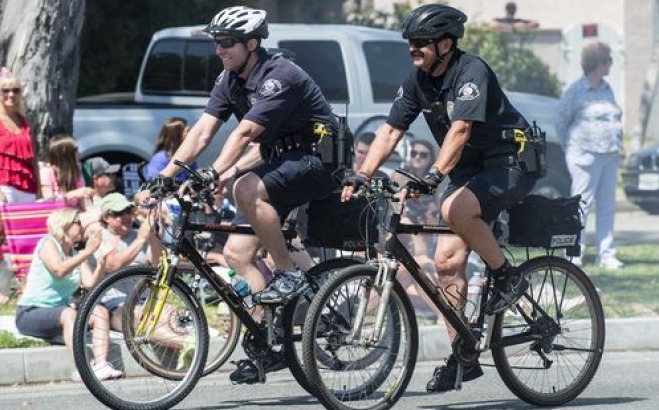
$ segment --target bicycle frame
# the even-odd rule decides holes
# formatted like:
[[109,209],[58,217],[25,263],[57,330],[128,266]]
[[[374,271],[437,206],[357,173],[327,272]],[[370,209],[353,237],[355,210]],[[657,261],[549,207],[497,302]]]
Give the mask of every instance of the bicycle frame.
[[[268,344],[268,335],[263,332],[243,303],[242,297],[237,294],[232,285],[216,274],[212,268],[197,250],[192,241],[185,236],[186,233],[215,232],[230,234],[256,235],[251,226],[216,223],[199,223],[189,222],[192,204],[177,198],[181,206],[182,211],[177,224],[173,228],[173,242],[168,256],[164,250],[161,259],[160,273],[156,284],[151,284],[151,295],[145,303],[144,315],[138,327],[137,334],[152,334],[157,324],[164,307],[164,301],[175,278],[181,255],[187,258],[197,270],[201,276],[214,288],[253,336],[253,340],[259,348],[265,348]],[[297,234],[294,228],[290,226],[282,231],[286,240],[292,240]]]
[[[410,224],[401,222],[401,216],[405,205],[404,201],[396,206],[394,198],[387,198],[388,207],[394,208],[387,223],[384,218],[380,218],[386,234],[382,255],[379,259],[380,267],[385,269],[386,276],[383,289],[383,296],[380,303],[375,332],[372,337],[377,340],[382,323],[382,318],[388,299],[388,294],[385,287],[391,287],[398,269],[398,265],[402,264],[456,332],[464,348],[471,349],[463,353],[477,353],[490,348],[490,342],[491,332],[488,332],[482,346],[480,340],[485,319],[484,308],[489,292],[483,292],[478,318],[475,327],[463,320],[459,309],[454,308],[443,293],[438,289],[426,275],[413,257],[398,238],[399,234],[455,234],[450,228],[439,225],[430,225]],[[535,339],[534,335],[530,331],[528,334],[518,335],[504,338],[497,343],[497,347],[519,344]],[[537,313],[548,318],[547,313],[531,298],[525,297]],[[350,337],[358,334],[361,326],[361,319],[357,319]],[[489,330],[494,321],[495,316],[487,316]],[[485,288],[489,288],[490,279],[489,272],[486,276]],[[534,321],[522,313],[524,318],[529,324]],[[358,318],[362,318],[363,310],[358,310]],[[366,309],[365,302],[362,309]]]
[[[430,298],[433,303],[442,314],[447,322],[451,325],[466,344],[475,348],[478,342],[471,329],[462,319],[459,313],[455,310],[442,292],[436,288],[432,281],[428,278],[414,258],[401,242],[397,235],[402,234],[454,234],[450,228],[438,225],[430,225],[408,224],[401,222],[401,215],[405,204],[401,204],[398,211],[392,213],[387,229],[387,236],[382,254],[382,259],[394,261],[403,265],[421,288]],[[398,266],[391,266],[397,268],[391,270],[390,275],[394,277]]]

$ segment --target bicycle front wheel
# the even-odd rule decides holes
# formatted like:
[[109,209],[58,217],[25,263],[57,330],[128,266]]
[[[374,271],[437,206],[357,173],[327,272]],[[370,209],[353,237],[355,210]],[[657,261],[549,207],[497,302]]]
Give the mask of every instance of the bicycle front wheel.
[[596,373],[603,353],[605,338],[605,329],[603,309],[595,287],[583,271],[565,259],[551,256],[544,256],[529,260],[519,267],[530,284],[526,294],[516,305],[517,311],[508,310],[496,316],[492,337],[492,355],[497,369],[503,381],[516,396],[528,403],[540,406],[559,406],[575,398],[586,388]]
[[[146,267],[129,267],[116,272],[102,280],[85,298],[76,318],[73,337],[73,346],[75,363],[82,380],[93,395],[106,406],[115,409],[138,410],[156,410],[172,407],[186,397],[194,387],[201,376],[206,359],[208,343],[208,328],[200,305],[187,286],[177,278],[167,291],[158,287],[156,281],[158,270]],[[110,362],[114,368],[122,371],[124,378],[120,380],[108,380],[106,375],[98,374],[95,364],[104,360]],[[162,308],[156,308],[156,298],[161,299]],[[144,318],[153,319],[148,325]],[[156,321],[156,312],[161,313]]]
[[[315,296],[309,308],[302,339],[303,361],[306,376],[310,384],[314,386],[317,397],[326,408],[343,410],[356,409],[387,409],[393,406],[403,394],[411,378],[415,366],[418,347],[418,331],[412,305],[401,285],[396,282],[390,292],[386,292],[374,283],[379,269],[369,265],[359,265],[344,269],[328,280]],[[383,305],[384,313],[379,336],[375,335],[378,311],[383,293],[389,293],[388,302]],[[360,301],[364,301],[366,305],[359,329],[355,329],[355,321],[359,311]]]

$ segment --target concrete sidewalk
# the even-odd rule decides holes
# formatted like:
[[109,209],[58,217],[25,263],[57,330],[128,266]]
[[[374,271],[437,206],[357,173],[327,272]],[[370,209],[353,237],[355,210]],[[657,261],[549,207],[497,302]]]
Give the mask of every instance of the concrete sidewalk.
[[[64,346],[50,346],[41,348],[7,349],[0,350],[0,362],[3,366],[3,370],[0,374],[0,385],[8,385],[30,383],[39,383],[55,381],[69,381],[72,373],[75,369],[73,358]],[[659,350],[659,318],[653,317],[647,318],[613,319],[606,321],[606,351],[639,350]],[[420,327],[418,361],[439,361],[448,355],[451,350],[445,327],[435,325]],[[0,329],[9,330],[14,326],[8,323],[8,318],[13,324],[13,317],[0,317]],[[235,360],[245,357],[239,345],[231,360]],[[220,371],[233,370],[233,366],[227,364]]]

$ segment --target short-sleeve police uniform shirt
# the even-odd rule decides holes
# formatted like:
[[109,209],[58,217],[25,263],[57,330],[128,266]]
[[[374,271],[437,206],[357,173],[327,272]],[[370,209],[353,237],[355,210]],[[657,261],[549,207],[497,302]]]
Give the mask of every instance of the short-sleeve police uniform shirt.
[[263,50],[259,52],[259,61],[246,81],[233,72],[224,71],[218,76],[205,112],[226,122],[233,113],[238,120],[247,119],[265,127],[265,131],[259,137],[257,142],[272,143],[287,135],[299,133],[313,121],[322,121],[329,124],[336,131],[338,126],[330,107],[319,88],[306,72],[290,61],[279,55],[272,56]]
[[523,117],[511,104],[501,89],[495,75],[489,66],[481,59],[456,49],[446,72],[441,77],[433,77],[418,69],[413,70],[404,82],[400,89],[388,116],[387,123],[396,128],[406,130],[422,111],[436,142],[441,145],[453,121],[462,120],[473,122],[470,139],[464,149],[458,166],[471,164],[480,160],[499,147],[512,144],[501,139],[502,129],[528,128],[528,123]]

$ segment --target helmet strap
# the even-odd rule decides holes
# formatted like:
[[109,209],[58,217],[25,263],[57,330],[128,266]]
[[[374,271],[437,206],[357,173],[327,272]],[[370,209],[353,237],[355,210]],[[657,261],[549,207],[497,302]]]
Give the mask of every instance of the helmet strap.
[[443,54],[440,54],[438,43],[443,39],[439,39],[439,40],[433,43],[435,52],[436,58],[431,67],[429,71],[431,75],[444,60],[447,55],[452,52],[455,48],[455,43],[454,41],[450,50]]
[[253,53],[253,51],[249,50],[247,43],[248,40],[246,40],[242,42],[244,46],[248,49],[248,55],[243,64],[235,70],[236,74],[240,76],[244,71],[246,68]]
[[435,51],[436,58],[432,65],[430,69],[430,75],[432,75],[437,68],[442,62],[444,58],[447,53],[440,55],[438,44],[439,43],[438,41],[433,43]]

